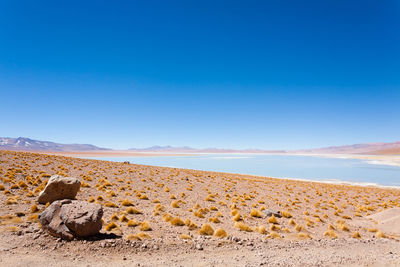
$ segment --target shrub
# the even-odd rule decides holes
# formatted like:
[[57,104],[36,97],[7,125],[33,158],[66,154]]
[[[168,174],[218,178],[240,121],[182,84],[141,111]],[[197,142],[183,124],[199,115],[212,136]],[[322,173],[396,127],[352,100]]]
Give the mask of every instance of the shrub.
[[259,226],[258,226],[256,230],[261,234],[267,234],[267,230],[266,230],[265,226],[261,225]]
[[275,224],[270,224],[270,230],[273,231],[279,231],[281,228],[279,225]]
[[238,212],[233,218],[233,220],[237,222],[241,220],[242,220],[241,216]]
[[31,213],[35,213],[39,211],[39,209],[36,204],[35,204],[31,206],[30,211]]
[[119,220],[119,216],[115,213],[111,216],[111,220],[114,221],[115,221]]
[[119,219],[120,222],[127,222],[130,220],[124,215],[122,215]]
[[324,232],[323,236],[327,236],[333,238],[333,239],[338,238],[337,234],[332,230],[327,230],[329,231]]
[[387,238],[387,237],[383,232],[379,231],[377,231],[375,235],[377,238]]
[[132,219],[128,221],[127,224],[128,227],[135,227],[139,225],[140,223],[139,224],[136,220]]
[[174,218],[169,214],[167,213],[163,215],[163,220],[166,222],[168,222],[172,220]]
[[192,238],[190,235],[186,234],[181,234],[180,237],[180,239],[189,240],[193,239]]
[[105,229],[106,231],[110,231],[114,229],[118,228],[118,225],[114,222],[109,223],[108,225],[106,225]]
[[269,217],[268,221],[269,223],[278,224],[278,222],[277,218],[273,215],[270,217]]
[[226,231],[221,228],[219,228],[215,231],[214,236],[221,238],[227,237],[228,235]]
[[309,235],[311,234],[305,233],[298,233],[298,237],[302,239],[310,239],[313,238]]
[[219,217],[211,217],[210,219],[209,217],[209,222],[218,223],[222,222],[217,218]]
[[361,238],[361,236],[359,232],[357,231],[353,233],[352,236],[354,238]]
[[119,206],[114,203],[109,201],[104,204],[106,207],[111,207],[116,208]]
[[281,215],[285,218],[292,218],[293,217],[292,214],[288,213],[290,212],[285,211],[281,211]]
[[152,229],[150,225],[147,221],[145,221],[141,223],[141,225],[140,230],[143,231],[151,231]]
[[179,208],[180,206],[179,207],[179,202],[178,201],[174,201],[171,203],[171,207],[175,208]]
[[121,204],[123,205],[121,206],[134,206],[134,204],[130,201],[126,199],[124,200],[123,200]]
[[199,231],[200,235],[212,235],[214,234],[214,230],[210,224],[203,224],[200,230]]
[[301,232],[299,231],[303,230],[303,226],[302,226],[298,224],[296,224],[295,229],[296,231]]
[[126,213],[129,214],[142,214],[142,211],[132,207],[130,207],[126,209]]
[[253,230],[250,226],[242,222],[235,222],[234,226],[240,230],[241,231],[252,232]]
[[171,226],[172,225],[177,226],[181,226],[185,225],[184,221],[177,217],[176,217],[174,218],[170,221]]
[[250,216],[258,218],[262,218],[262,214],[259,210],[255,209],[252,209],[250,213]]
[[282,237],[276,232],[271,232],[269,236],[271,238],[275,239],[279,239]]
[[147,239],[151,239],[151,236],[147,233],[139,232],[136,236],[141,240]]

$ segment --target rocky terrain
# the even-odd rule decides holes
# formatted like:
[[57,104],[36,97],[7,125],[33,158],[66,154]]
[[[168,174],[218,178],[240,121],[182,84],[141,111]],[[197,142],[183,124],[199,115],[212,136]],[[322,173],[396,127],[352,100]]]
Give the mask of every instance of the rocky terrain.
[[[39,154],[35,153],[0,151],[0,253],[0,266],[111,266],[206,266],[257,266],[264,265],[279,266],[400,266],[400,208],[400,190],[395,188],[361,187],[347,185],[329,184],[182,169],[158,167]],[[70,241],[50,235],[39,223],[39,214],[49,207],[50,203],[42,204],[38,202],[40,192],[44,190],[50,177],[55,174],[65,177],[76,177],[80,182],[80,188],[76,195],[76,200],[100,205],[103,210],[101,233],[85,237],[76,237]]]

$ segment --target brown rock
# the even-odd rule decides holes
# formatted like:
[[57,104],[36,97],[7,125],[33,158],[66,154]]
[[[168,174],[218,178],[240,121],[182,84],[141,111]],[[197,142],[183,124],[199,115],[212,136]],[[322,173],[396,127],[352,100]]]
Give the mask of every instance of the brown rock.
[[102,207],[98,204],[90,203],[83,201],[72,201],[72,202],[61,207],[60,217],[64,222],[67,227],[73,232],[75,236],[82,237],[98,234],[102,227],[102,220],[101,220],[103,213]]
[[69,177],[65,177],[57,175],[53,175],[49,180],[46,186],[43,191],[39,195],[38,202],[42,204],[46,204],[47,202],[51,203],[56,200],[69,199],[74,199],[80,187],[81,183],[77,178]]
[[101,220],[103,213],[102,207],[98,204],[90,203],[83,201],[73,200],[69,200],[61,200],[55,201],[44,211],[39,216],[39,221],[41,224],[43,229],[48,231],[51,235],[62,238],[62,239],[71,240],[75,237],[84,237],[97,234],[102,229],[102,220]]

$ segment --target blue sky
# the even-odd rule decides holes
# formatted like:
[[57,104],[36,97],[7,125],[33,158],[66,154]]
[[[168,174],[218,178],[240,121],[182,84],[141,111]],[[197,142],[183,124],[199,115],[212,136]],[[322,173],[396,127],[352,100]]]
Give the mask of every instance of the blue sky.
[[400,1],[379,1],[185,1],[4,1],[0,2],[0,85],[1,111],[0,136],[16,137],[21,136],[66,143],[87,143],[114,148],[144,147],[154,145],[164,145],[204,147],[291,149],[381,141],[388,142],[400,140]]

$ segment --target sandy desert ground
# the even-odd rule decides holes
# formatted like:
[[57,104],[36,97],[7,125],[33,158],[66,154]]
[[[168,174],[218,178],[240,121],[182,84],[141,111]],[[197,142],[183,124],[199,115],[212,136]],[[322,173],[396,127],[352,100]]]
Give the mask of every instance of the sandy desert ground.
[[[182,169],[146,166],[33,153],[0,151],[0,266],[7,266],[158,266],[367,266],[400,266],[400,189],[391,188],[365,187],[309,182]],[[35,202],[39,193],[53,174],[77,177],[83,182],[77,199],[100,203],[104,209],[104,225],[100,235],[84,240],[64,241],[53,237],[42,231],[36,217],[46,207]],[[282,217],[267,216],[267,210],[281,213]]]

